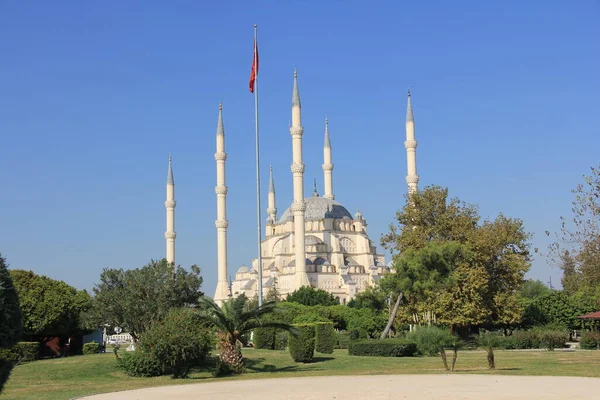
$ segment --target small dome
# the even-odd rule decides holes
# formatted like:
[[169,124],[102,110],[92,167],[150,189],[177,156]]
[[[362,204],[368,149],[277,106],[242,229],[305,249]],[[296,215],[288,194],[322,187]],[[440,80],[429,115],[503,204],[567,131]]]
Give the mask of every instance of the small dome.
[[363,218],[363,214],[359,211],[361,210],[357,210],[357,211],[354,216],[354,219],[357,220],[362,220]]
[[245,273],[249,272],[249,270],[247,266],[246,265],[242,265],[237,271],[236,273]]

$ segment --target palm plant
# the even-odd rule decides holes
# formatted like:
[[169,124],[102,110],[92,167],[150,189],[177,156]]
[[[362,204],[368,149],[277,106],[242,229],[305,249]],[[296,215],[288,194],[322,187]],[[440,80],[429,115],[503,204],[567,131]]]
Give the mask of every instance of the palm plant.
[[495,369],[495,361],[494,348],[499,347],[500,343],[500,336],[496,334],[486,331],[480,331],[476,339],[477,345],[485,350],[487,354],[489,369]]
[[199,307],[203,309],[204,317],[217,329],[217,349],[219,353],[219,370],[234,374],[243,373],[244,363],[239,338],[257,328],[276,328],[292,332],[294,328],[289,324],[273,321],[265,317],[277,311],[276,301],[264,302],[261,307],[247,307],[248,298],[243,294],[238,297],[227,301],[220,307],[211,299],[207,297],[202,297],[199,302]]

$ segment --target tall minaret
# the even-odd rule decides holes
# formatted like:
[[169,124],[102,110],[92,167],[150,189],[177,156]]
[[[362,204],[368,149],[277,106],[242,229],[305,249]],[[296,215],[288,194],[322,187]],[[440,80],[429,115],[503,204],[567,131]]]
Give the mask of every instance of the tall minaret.
[[165,233],[166,245],[166,259],[168,263],[175,263],[175,241],[176,237],[175,226],[175,209],[176,205],[172,164],[172,158],[169,154],[168,174],[167,179],[165,208],[166,206],[166,229]]
[[268,218],[268,222],[275,224],[276,222],[276,218],[277,210],[276,205],[275,188],[273,174],[273,169],[271,165],[270,167],[269,191],[268,194],[268,206],[267,210]]
[[408,185],[408,190],[409,194],[414,193],[418,188],[419,175],[417,175],[416,158],[417,141],[415,139],[415,126],[412,107],[410,90],[408,90],[407,112],[406,117],[406,137],[405,146],[407,153],[407,172],[406,181]]
[[329,119],[325,118],[325,136],[323,153],[324,155],[324,163],[322,166],[324,173],[324,197],[332,200],[336,199],[333,193],[332,173],[334,166],[332,160],[331,146],[328,125],[328,120]]
[[218,271],[217,284],[214,299],[219,305],[228,298],[229,291],[227,277],[227,235],[228,221],[226,215],[226,200],[227,190],[225,172],[225,166],[227,155],[225,151],[225,144],[224,129],[222,115],[222,105],[219,103],[219,112],[216,139],[216,152],[214,156],[216,161],[217,177],[217,183],[215,189],[217,200],[217,218],[215,222],[217,230],[217,257]]
[[298,87],[296,70],[294,73],[294,80],[292,104],[292,124],[290,131],[292,137],[293,153],[293,162],[291,166],[291,170],[293,174],[293,200],[292,208],[294,220],[295,254],[296,284],[297,288],[310,285],[306,271],[305,254],[305,220],[304,183],[303,179],[304,167],[302,155],[302,136],[304,130],[301,123],[301,106]]

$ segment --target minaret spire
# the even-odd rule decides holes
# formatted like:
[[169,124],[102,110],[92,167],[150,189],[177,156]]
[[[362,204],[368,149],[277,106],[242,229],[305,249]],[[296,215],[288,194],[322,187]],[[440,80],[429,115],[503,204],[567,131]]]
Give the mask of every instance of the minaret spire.
[[276,224],[277,211],[276,204],[275,189],[273,173],[273,169],[270,165],[269,187],[267,215],[268,214],[267,224]]
[[217,218],[215,222],[217,230],[217,265],[218,269],[217,284],[214,299],[219,305],[228,298],[229,291],[227,277],[227,234],[228,222],[226,212],[226,201],[227,191],[225,169],[227,154],[225,151],[225,138],[222,114],[222,104],[219,104],[219,111],[216,136],[216,151],[214,156],[216,161],[217,179],[215,190],[217,198]]
[[168,171],[166,189],[166,199],[165,203],[166,213],[166,229],[165,233],[166,245],[166,259],[168,263],[173,264],[175,263],[175,241],[176,237],[175,226],[175,210],[176,204],[175,197],[174,182],[172,166],[172,158],[170,154],[169,156]]
[[409,194],[416,192],[418,188],[419,176],[417,175],[416,154],[417,142],[415,139],[415,126],[411,100],[411,94],[409,88],[407,99],[406,128],[406,137],[405,146],[407,154],[407,172],[406,181],[408,185],[408,190]]
[[328,119],[326,116],[325,121],[325,136],[323,153],[324,155],[324,162],[322,166],[324,174],[324,193],[323,197],[333,200],[336,198],[333,192],[332,173],[334,166],[332,162],[332,155],[330,138],[328,124]]
[[296,288],[310,285],[306,268],[305,245],[305,212],[306,208],[304,200],[304,184],[303,175],[305,167],[304,168],[302,153],[302,138],[304,130],[301,121],[301,105],[298,87],[297,77],[297,73],[294,69],[294,80],[292,102],[292,124],[290,131],[292,137],[293,153],[293,162],[291,166],[291,170],[293,175],[293,189],[294,189],[292,209],[294,217],[295,262]]

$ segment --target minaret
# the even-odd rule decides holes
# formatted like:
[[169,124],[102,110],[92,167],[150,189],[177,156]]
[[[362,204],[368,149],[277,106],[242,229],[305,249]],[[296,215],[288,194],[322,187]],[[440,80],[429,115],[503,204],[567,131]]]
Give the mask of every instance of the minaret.
[[217,261],[218,269],[217,284],[214,299],[219,305],[228,298],[229,290],[227,278],[227,235],[228,221],[226,215],[226,200],[227,190],[225,172],[225,166],[227,155],[225,151],[225,141],[222,114],[222,105],[219,103],[219,112],[216,139],[216,152],[214,156],[216,161],[217,177],[217,183],[215,189],[217,200],[217,218],[215,222],[217,230]]
[[302,136],[304,131],[301,121],[301,106],[298,87],[296,70],[294,73],[294,80],[292,104],[292,124],[290,131],[292,137],[293,153],[293,162],[291,166],[291,170],[293,174],[293,200],[292,208],[294,220],[296,284],[297,288],[310,285],[306,271],[305,242],[305,220],[304,183],[303,179],[304,167],[302,155]]
[[175,198],[174,183],[172,165],[172,158],[169,154],[168,174],[166,188],[166,199],[165,203],[166,211],[166,229],[165,233],[166,245],[166,259],[168,263],[173,264],[175,263],[175,241],[176,237],[175,226],[175,211],[176,203]]
[[405,146],[407,154],[407,172],[406,181],[408,185],[408,192],[411,194],[418,190],[418,186],[419,176],[417,175],[416,158],[417,141],[415,139],[415,127],[412,107],[410,90],[408,90],[408,95],[406,119],[406,137]]
[[268,209],[267,207],[268,221],[266,222],[274,224],[276,223],[276,218],[277,210],[276,205],[275,188],[273,174],[273,169],[271,165],[270,167],[269,191],[268,196]]
[[323,153],[324,155],[324,162],[322,166],[324,174],[324,193],[323,197],[333,200],[335,199],[333,192],[332,176],[332,172],[334,167],[332,160],[331,146],[328,125],[328,120],[329,119],[325,118],[325,136]]

